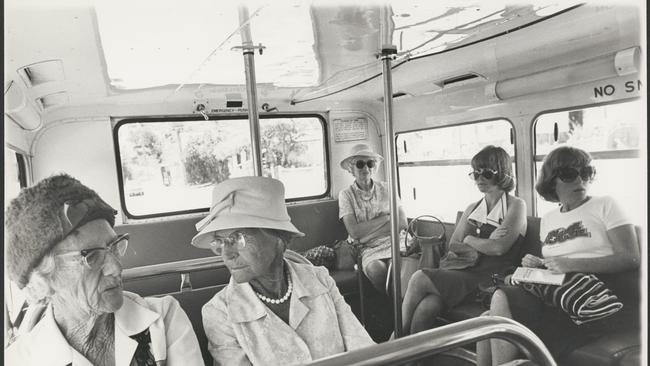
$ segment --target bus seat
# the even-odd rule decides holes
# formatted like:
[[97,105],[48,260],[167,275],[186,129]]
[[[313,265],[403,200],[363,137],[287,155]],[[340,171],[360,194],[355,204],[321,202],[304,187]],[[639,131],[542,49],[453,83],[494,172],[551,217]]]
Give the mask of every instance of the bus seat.
[[291,218],[291,222],[301,231],[306,235],[303,237],[297,237],[292,240],[289,248],[297,252],[303,252],[314,247],[321,245],[328,245],[337,241],[347,238],[347,232],[343,223],[338,219],[339,215],[338,201],[334,199],[325,201],[311,202],[307,204],[287,205],[288,214]]
[[203,326],[201,312],[202,307],[218,292],[226,286],[224,285],[217,285],[198,289],[194,289],[190,291],[177,292],[169,294],[177,300],[189,318],[198,340],[198,341],[205,364],[206,365],[212,365],[213,363],[212,358],[207,348],[208,343]]
[[[627,331],[611,333],[605,337],[601,337],[588,344],[576,349],[561,360],[560,365],[583,366],[610,365],[641,365],[638,362],[640,351],[640,334],[637,332]],[[631,363],[636,360],[637,363]]]

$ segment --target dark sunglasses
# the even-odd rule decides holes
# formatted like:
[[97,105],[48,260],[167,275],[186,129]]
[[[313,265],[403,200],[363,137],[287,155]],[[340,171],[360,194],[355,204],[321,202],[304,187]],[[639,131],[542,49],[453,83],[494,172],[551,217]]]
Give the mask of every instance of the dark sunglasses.
[[569,183],[574,182],[578,176],[584,181],[591,181],[594,179],[596,172],[595,168],[592,166],[585,166],[578,169],[571,167],[566,167],[560,168],[555,171],[555,176],[559,178],[562,182]]
[[366,161],[362,160],[358,160],[355,162],[355,166],[359,169],[363,169],[366,165],[371,169],[375,167],[376,165],[376,161],[374,160],[370,160]]
[[472,171],[468,174],[470,178],[471,179],[476,180],[480,177],[478,176],[482,176],[486,179],[489,180],[496,176],[498,173],[498,171],[490,169],[479,169],[477,170]]

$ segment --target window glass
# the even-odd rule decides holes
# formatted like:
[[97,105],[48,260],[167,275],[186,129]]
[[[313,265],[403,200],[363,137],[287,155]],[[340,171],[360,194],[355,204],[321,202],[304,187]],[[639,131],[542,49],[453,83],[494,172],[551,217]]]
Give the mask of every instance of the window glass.
[[[208,208],[210,204],[213,185],[229,178],[254,175],[253,160],[248,119],[238,119],[180,121],[176,120],[138,122],[127,122],[118,127],[117,134],[122,173],[125,208],[129,215],[137,217],[163,214]],[[327,179],[325,165],[324,128],[319,117],[295,117],[291,118],[270,118],[260,120],[260,129],[263,175],[284,181],[287,199],[323,195],[327,190]]]
[[[645,134],[642,124],[643,116],[641,101],[628,102],[545,114],[539,116],[535,124],[536,150],[536,171],[538,175],[545,155],[557,147],[567,145],[577,147],[589,152],[593,159],[592,163],[597,171],[595,179],[589,189],[589,194],[597,196],[608,195],[613,197],[619,204],[634,224],[642,224],[644,220],[646,193],[646,170],[640,154]],[[536,193],[537,216],[542,216],[559,205],[546,201]]]
[[5,209],[7,208],[10,200],[18,196],[21,188],[19,167],[17,158],[19,158],[17,153],[9,148],[5,147],[4,156],[5,178],[4,183],[4,197]]
[[283,182],[285,189],[285,198],[290,199],[322,195],[327,191],[327,180],[325,164],[324,131],[319,119],[315,118],[274,118],[260,120],[260,126],[263,175],[275,178]]
[[511,124],[505,120],[492,121],[403,133],[398,135],[397,140],[399,179],[402,204],[408,217],[414,217],[426,214],[435,216],[446,222],[454,223],[458,211],[464,210],[471,202],[479,200],[482,196],[468,175],[471,170],[471,158],[488,144],[503,147],[513,160],[513,174],[515,174],[514,161],[514,145],[511,141]]
[[[9,203],[13,198],[17,197],[21,189],[20,174],[20,170],[17,159],[22,159],[22,156],[5,146],[4,155],[5,178],[4,193],[4,211],[8,207]],[[25,300],[25,296],[15,283],[11,282],[5,274],[4,283],[5,298],[9,319],[13,322],[16,320],[22,305]]]

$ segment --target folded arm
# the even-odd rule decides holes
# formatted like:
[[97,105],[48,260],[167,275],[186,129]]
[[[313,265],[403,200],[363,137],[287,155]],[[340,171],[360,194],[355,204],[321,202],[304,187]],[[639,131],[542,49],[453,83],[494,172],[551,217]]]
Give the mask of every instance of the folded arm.
[[463,242],[484,254],[492,256],[496,256],[505,254],[517,240],[519,236],[524,234],[526,230],[526,208],[525,203],[522,199],[514,198],[508,208],[508,211],[501,225],[494,231],[490,237],[486,239],[480,238],[474,236],[468,235],[463,238]]
[[[391,231],[390,218],[390,213],[382,213],[382,214],[366,222],[358,222],[354,214],[345,215],[342,219],[345,226],[348,232],[351,237],[364,243],[376,238],[390,235]],[[399,229],[406,229],[407,225],[406,215],[401,207],[399,209]]]

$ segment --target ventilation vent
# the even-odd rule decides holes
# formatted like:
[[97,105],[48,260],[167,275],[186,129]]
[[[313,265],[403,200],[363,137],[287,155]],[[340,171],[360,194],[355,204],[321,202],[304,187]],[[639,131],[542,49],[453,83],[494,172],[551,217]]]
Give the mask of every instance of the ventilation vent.
[[48,60],[23,67],[18,69],[18,73],[28,87],[33,87],[44,83],[56,81],[63,81],[64,79],[63,65],[61,60]]
[[[392,94],[393,99],[395,99],[406,96],[412,96],[412,94],[404,92],[399,91]],[[381,102],[383,102],[384,98],[383,96],[377,99]]]
[[468,73],[448,78],[447,78],[433,83],[441,88],[464,85],[468,84],[482,80],[485,80],[485,77],[475,73]]
[[226,108],[242,108],[243,106],[243,99],[241,94],[237,93],[226,93]]
[[56,93],[49,94],[41,97],[36,100],[37,103],[42,110],[57,106],[60,106],[68,103],[68,96],[66,92],[58,92]]

